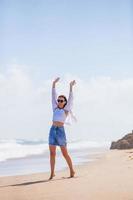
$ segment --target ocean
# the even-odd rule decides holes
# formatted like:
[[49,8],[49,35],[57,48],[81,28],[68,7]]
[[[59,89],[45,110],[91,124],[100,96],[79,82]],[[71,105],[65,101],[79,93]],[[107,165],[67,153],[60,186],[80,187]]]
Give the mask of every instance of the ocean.
[[[20,175],[27,174],[45,172],[49,172],[50,170],[49,155],[49,149],[48,142],[44,140],[37,140],[15,139],[11,140],[7,139],[3,139],[1,140],[0,141],[0,176],[5,176]],[[85,162],[91,162],[95,160],[96,159],[96,155],[100,155],[109,149],[111,142],[109,141],[102,141],[104,142],[85,140],[78,140],[76,141],[72,141],[68,143],[67,144],[67,148],[70,156],[71,156],[73,163],[73,165],[79,165],[84,163]],[[66,162],[60,151],[60,147],[57,146],[56,155],[56,159],[55,170],[61,170],[67,167],[68,167]]]

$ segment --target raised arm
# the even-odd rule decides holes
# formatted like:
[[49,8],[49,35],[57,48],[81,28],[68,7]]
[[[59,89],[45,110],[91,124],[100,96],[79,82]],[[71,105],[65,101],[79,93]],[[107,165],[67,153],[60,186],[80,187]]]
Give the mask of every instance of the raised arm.
[[58,82],[60,78],[59,77],[57,78],[53,81],[52,88],[52,109],[54,110],[57,106],[57,100],[56,102],[57,98],[56,87],[56,83]]
[[69,95],[68,100],[66,106],[64,108],[65,110],[70,111],[71,111],[71,110],[73,106],[73,87],[76,83],[75,80],[71,81],[70,84]]

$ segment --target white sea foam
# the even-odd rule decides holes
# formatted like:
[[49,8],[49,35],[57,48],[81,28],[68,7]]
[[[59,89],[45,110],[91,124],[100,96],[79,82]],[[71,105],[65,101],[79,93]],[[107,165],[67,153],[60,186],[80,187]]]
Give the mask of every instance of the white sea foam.
[[85,140],[79,140],[81,141],[76,141],[68,143],[69,150],[70,149],[78,149],[91,148],[106,147],[108,147],[110,144],[111,143],[106,141],[102,142],[94,141],[87,140],[83,141]]
[[[28,140],[15,139],[11,140],[0,140],[0,161],[5,161],[9,159],[21,158],[33,155],[40,155],[44,153],[49,151],[48,145],[47,141],[41,140]],[[105,142],[89,141],[85,141],[79,140],[81,141],[73,141],[68,143],[68,145],[67,145],[70,150],[74,150],[78,149],[81,150],[85,148],[91,148],[104,147],[108,147],[110,143],[111,142]]]

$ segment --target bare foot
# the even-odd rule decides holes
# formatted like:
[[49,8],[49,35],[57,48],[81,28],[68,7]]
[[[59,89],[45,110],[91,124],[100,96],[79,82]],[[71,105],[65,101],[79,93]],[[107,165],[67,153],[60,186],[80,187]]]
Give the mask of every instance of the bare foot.
[[51,174],[48,180],[51,180],[55,175],[56,174]]
[[75,173],[75,171],[72,171],[70,174],[69,178],[70,178],[74,177]]

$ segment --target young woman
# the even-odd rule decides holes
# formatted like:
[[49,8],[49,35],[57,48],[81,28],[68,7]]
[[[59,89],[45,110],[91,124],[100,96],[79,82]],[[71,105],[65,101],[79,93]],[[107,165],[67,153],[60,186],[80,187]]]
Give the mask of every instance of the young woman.
[[73,168],[72,161],[68,153],[67,148],[67,143],[65,131],[64,126],[64,124],[68,116],[71,112],[73,100],[73,90],[72,92],[73,87],[75,84],[76,83],[75,80],[71,81],[70,84],[69,98],[68,99],[63,95],[58,96],[58,98],[57,99],[56,88],[56,84],[59,80],[61,78],[57,77],[53,82],[52,87],[52,99],[53,117],[53,123],[50,129],[49,134],[49,138],[48,140],[49,142],[50,158],[51,174],[49,179],[52,179],[55,175],[54,171],[55,165],[56,147],[56,146],[60,146],[61,151],[64,157],[65,158],[70,170],[70,178],[74,177],[75,172]]

